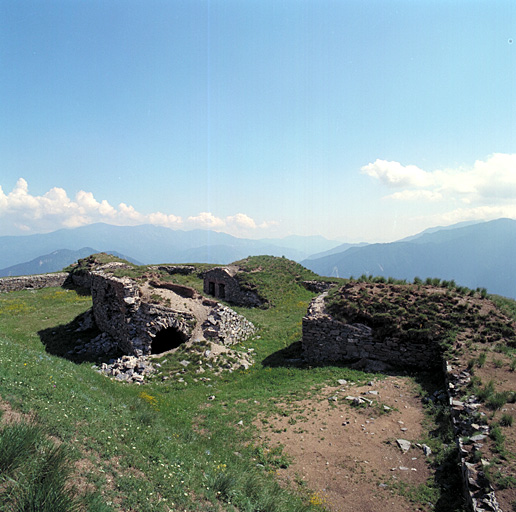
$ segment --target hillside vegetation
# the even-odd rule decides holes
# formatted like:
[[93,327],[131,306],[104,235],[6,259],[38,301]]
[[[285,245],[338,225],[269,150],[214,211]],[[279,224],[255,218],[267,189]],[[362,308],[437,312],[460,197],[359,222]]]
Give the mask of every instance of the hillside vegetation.
[[[160,365],[155,376],[142,387],[118,382],[99,374],[89,361],[76,362],[50,354],[42,341],[41,332],[76,338],[74,319],[91,307],[91,297],[74,291],[54,288],[16,292],[0,295],[0,408],[3,412],[0,422],[0,511],[23,510],[38,504],[33,510],[150,511],[323,511],[327,505],[319,498],[323,490],[311,488],[300,475],[280,485],[277,475],[293,461],[282,445],[271,446],[261,433],[269,424],[266,418],[290,416],[289,410],[310,396],[328,404],[329,391],[340,379],[357,386],[379,377],[343,366],[307,367],[300,359],[301,321],[314,294],[301,285],[304,280],[318,279],[314,273],[285,258],[252,257],[237,262],[244,270],[242,279],[268,301],[270,308],[234,308],[258,326],[257,336],[233,348],[254,355],[257,364],[248,369],[216,374],[205,366],[201,374],[198,362],[182,347],[155,360]],[[359,292],[353,304],[343,305],[336,290],[333,305],[337,316],[377,322],[380,314],[395,318],[419,306],[415,298],[401,303],[389,299],[389,286],[375,286],[367,298]],[[438,476],[423,489],[391,485],[387,491],[422,510],[462,510]],[[113,273],[142,279],[159,271],[161,277],[202,291],[202,274],[210,265],[196,265],[192,275],[170,275],[155,268],[129,265],[113,269]],[[428,435],[435,450],[431,464],[441,468],[449,450],[454,450],[448,427],[435,416],[429,418]],[[500,355],[505,369],[510,372],[513,350],[502,337],[496,340],[496,325],[491,326],[492,337],[481,349]],[[450,307],[450,315],[461,316],[461,299],[441,290],[442,311]],[[420,393],[425,397],[443,384],[432,375]],[[9,455],[3,448],[15,439],[24,458]],[[79,268],[102,262],[103,255],[79,261]],[[50,465],[60,469],[61,485],[55,483],[55,472],[47,472]],[[467,314],[477,315],[480,329],[482,311],[471,305]],[[434,329],[428,303],[427,328]],[[381,289],[384,294],[381,308],[375,305]],[[505,301],[506,311],[516,310],[512,301]],[[299,415],[288,418],[291,426],[301,419]],[[398,320],[397,326],[409,332],[411,328]],[[478,345],[472,332],[471,349]],[[416,298],[419,290],[415,285],[411,292]],[[478,294],[467,301],[482,299]],[[499,322],[501,317],[484,318]]]
[[413,340],[436,340],[451,347],[457,342],[478,341],[489,344],[503,339],[507,346],[516,347],[516,335],[511,320],[494,305],[485,300],[486,294],[485,290],[476,291],[456,286],[453,281],[428,280],[424,285],[420,279],[413,284],[392,284],[383,279],[356,281],[352,281],[341,287],[333,289],[326,300],[326,309],[336,319],[351,323],[362,323],[373,328],[375,336],[381,339],[390,336]]

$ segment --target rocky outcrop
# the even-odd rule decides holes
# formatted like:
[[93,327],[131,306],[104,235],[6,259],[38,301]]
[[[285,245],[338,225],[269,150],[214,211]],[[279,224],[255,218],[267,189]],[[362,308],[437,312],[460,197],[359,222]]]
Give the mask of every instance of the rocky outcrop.
[[326,292],[312,300],[307,313],[303,319],[302,324],[303,335],[302,340],[303,355],[306,362],[313,363],[340,362],[361,362],[371,368],[371,363],[375,370],[382,370],[388,367],[397,367],[430,368],[440,364],[440,350],[437,343],[425,341],[400,339],[395,337],[380,338],[374,335],[374,331],[371,327],[358,323],[344,323],[334,319],[324,311]]
[[63,286],[69,274],[62,272],[60,273],[45,274],[13,277],[6,277],[0,278],[0,292],[8,292],[17,291],[25,289],[38,289],[48,287],[56,287]]

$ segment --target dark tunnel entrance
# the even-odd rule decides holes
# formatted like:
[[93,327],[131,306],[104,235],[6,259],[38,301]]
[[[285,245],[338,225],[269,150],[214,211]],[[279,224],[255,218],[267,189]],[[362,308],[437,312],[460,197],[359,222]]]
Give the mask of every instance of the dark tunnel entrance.
[[159,331],[153,339],[151,346],[151,354],[159,354],[173,349],[178,347],[187,340],[187,336],[172,326]]

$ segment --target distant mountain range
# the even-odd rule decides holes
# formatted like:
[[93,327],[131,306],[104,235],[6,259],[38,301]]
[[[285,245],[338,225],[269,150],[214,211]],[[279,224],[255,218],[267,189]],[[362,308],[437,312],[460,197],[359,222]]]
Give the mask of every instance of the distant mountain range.
[[396,242],[380,244],[344,244],[317,236],[308,237],[294,236],[278,239],[251,240],[206,230],[183,231],[148,225],[129,227],[94,224],[74,229],[65,229],[46,234],[25,236],[0,236],[0,276],[19,275],[57,271],[85,256],[95,252],[108,252],[140,264],[167,263],[193,263],[197,262],[225,264],[253,255],[267,254],[286,257],[302,263],[306,267],[323,276],[358,277],[362,275],[379,275],[412,281],[416,277],[438,277],[442,279],[455,280],[458,284],[472,288],[485,287],[488,291],[516,299],[516,220],[500,219],[494,221],[475,223],[462,223],[452,226],[431,228],[415,235]]
[[438,277],[442,279],[453,280],[458,284],[472,288],[485,287],[490,292],[516,299],[516,221],[508,219],[497,220],[467,225],[461,224],[436,230],[431,229],[417,235],[397,242],[382,244],[372,244],[360,247],[352,246],[341,252],[313,259],[306,259],[301,262],[304,266],[321,275],[345,277],[367,275],[391,277],[413,281],[414,277]]
[[[115,226],[99,223],[73,229],[63,229],[51,233],[25,236],[4,236],[0,238],[0,275],[10,275],[32,273],[34,268],[39,268],[40,272],[60,269],[83,256],[74,257],[70,252],[79,251],[86,247],[95,248],[92,252],[110,252],[117,251],[145,264],[160,263],[193,263],[197,262],[225,264],[253,255],[266,254],[285,257],[298,261],[308,257],[314,253],[324,251],[340,244],[336,241],[332,241],[320,236],[292,236],[281,239],[270,239],[256,240],[237,238],[227,234],[204,230],[184,231],[149,225],[127,227]],[[51,255],[57,252],[63,256],[56,256],[54,265],[50,265]],[[38,263],[44,260],[49,264]],[[72,258],[67,260],[66,253]]]

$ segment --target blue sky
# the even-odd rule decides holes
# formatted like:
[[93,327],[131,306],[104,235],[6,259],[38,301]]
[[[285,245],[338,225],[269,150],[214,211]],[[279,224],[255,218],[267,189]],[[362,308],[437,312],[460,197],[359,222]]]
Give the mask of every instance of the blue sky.
[[516,216],[516,3],[512,1],[360,1],[290,0],[152,1],[0,1],[0,235],[23,235],[102,221],[114,224],[160,224],[176,229],[209,228],[251,238],[317,234],[348,241],[391,241],[440,224]]

